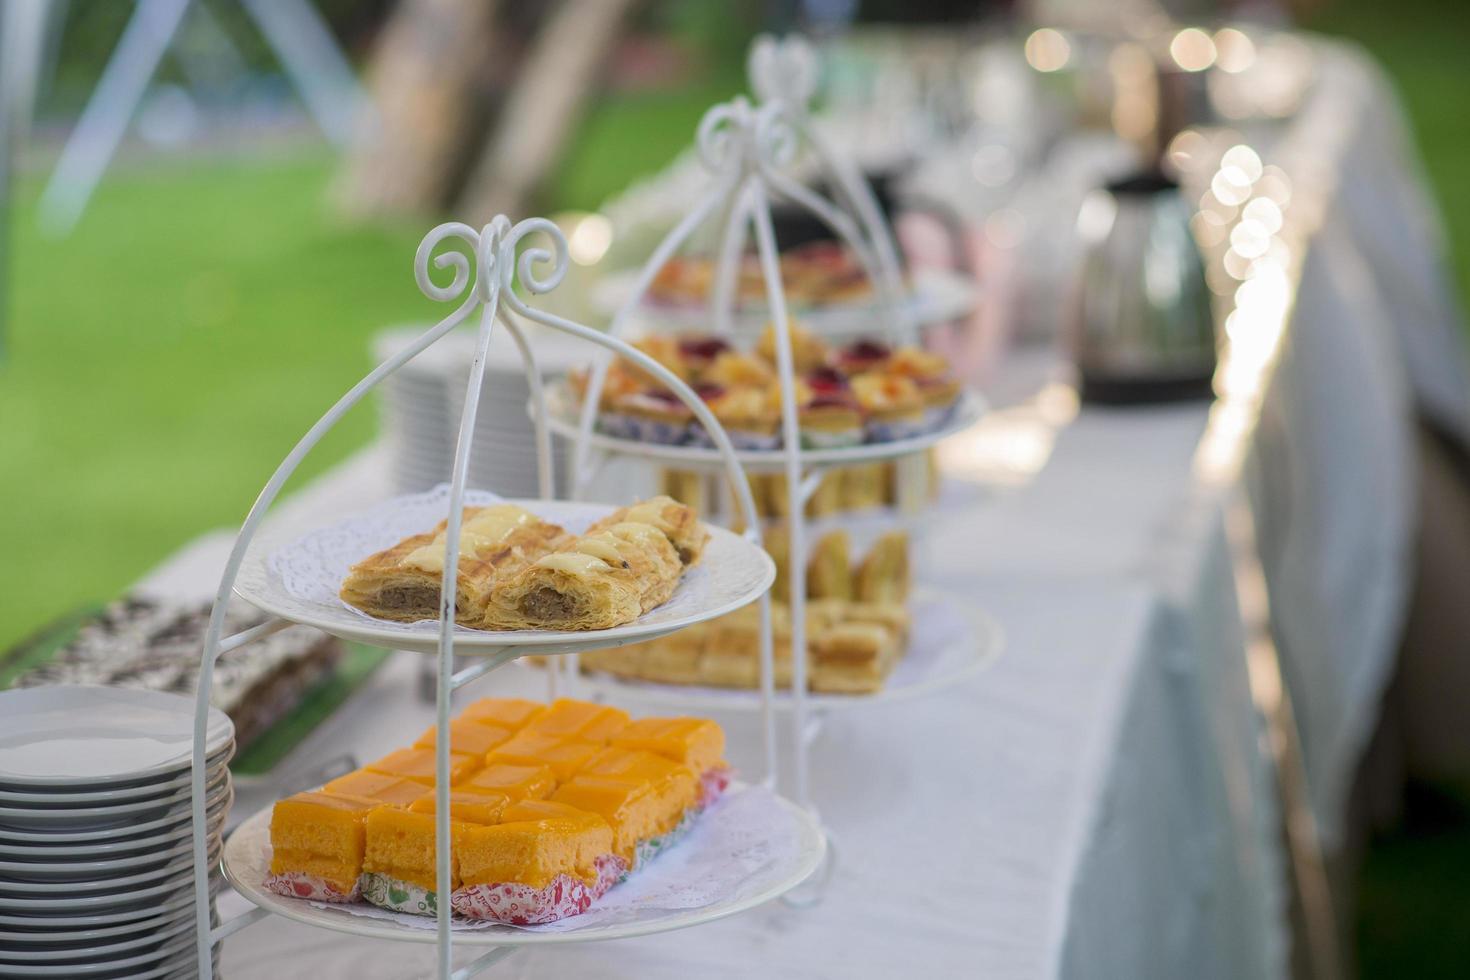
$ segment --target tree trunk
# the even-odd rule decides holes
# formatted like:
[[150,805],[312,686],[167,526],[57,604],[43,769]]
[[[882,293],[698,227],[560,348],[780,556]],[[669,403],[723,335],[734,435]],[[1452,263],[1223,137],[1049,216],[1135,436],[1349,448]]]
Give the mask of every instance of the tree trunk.
[[622,24],[638,0],[563,0],[540,32],[463,191],[458,212],[463,220],[481,224],[501,212],[513,218],[524,217],[523,211],[562,150],[609,53],[620,37]]
[[400,0],[384,29],[369,70],[370,110],[360,122],[352,153],[334,191],[341,208],[354,217],[432,213],[441,209],[458,189],[453,185],[469,152],[478,141],[476,90],[494,43],[495,0]]

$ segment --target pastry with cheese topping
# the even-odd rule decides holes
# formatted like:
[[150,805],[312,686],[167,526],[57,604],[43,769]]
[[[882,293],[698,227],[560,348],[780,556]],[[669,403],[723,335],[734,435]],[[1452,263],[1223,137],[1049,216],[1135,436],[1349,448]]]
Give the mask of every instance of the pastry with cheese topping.
[[567,546],[541,558],[493,589],[481,625],[493,629],[517,629],[582,630],[607,629],[628,623],[671,598],[682,572],[681,560],[670,540],[657,526],[630,521],[608,525],[579,538]]
[[[671,598],[686,567],[698,561],[710,536],[693,509],[662,495],[619,509],[577,537],[513,504],[466,508],[459,543],[460,553],[455,616],[460,624],[490,630],[541,629],[590,630],[624,625]],[[352,566],[340,592],[342,600],[370,615],[409,623],[437,617],[446,541],[444,521],[433,531],[411,537]],[[530,719],[503,698],[505,715],[475,715],[472,719],[515,732]]]
[[654,526],[666,537],[677,553],[680,561],[686,567],[698,562],[709,539],[709,532],[699,521],[694,509],[665,495],[659,495],[617,510],[592,525],[587,534],[595,534],[622,523],[639,523]]
[[[563,529],[513,504],[499,504],[483,507],[465,507],[460,532],[455,620],[469,624],[480,616],[492,587],[565,543],[569,538]],[[447,539],[447,521],[441,521],[434,530],[410,537],[353,565],[339,592],[345,602],[376,618],[407,622],[438,618]]]

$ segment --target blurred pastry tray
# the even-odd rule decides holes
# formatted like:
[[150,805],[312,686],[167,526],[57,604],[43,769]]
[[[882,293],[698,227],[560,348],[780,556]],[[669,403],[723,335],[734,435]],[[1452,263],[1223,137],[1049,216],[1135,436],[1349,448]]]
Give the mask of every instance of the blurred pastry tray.
[[[265,775],[368,680],[376,669],[391,655],[391,650],[338,640],[313,630],[316,638],[308,639],[309,652],[251,687],[243,702],[249,702],[249,710],[267,713],[242,727],[258,729],[247,739],[241,739],[240,750],[231,764],[232,772],[240,776]],[[48,672],[61,672],[61,657],[90,628],[95,629],[121,610],[147,605],[126,599],[110,607],[86,606],[57,619],[0,655],[0,689],[49,682]],[[144,671],[137,672],[125,686],[168,688],[152,684]],[[192,693],[186,668],[175,667],[174,684],[182,680],[188,689],[171,688],[178,693]],[[219,670],[224,671],[240,653],[222,657]],[[180,616],[187,615],[187,609],[178,607],[170,611]],[[99,674],[93,683],[109,683]]]

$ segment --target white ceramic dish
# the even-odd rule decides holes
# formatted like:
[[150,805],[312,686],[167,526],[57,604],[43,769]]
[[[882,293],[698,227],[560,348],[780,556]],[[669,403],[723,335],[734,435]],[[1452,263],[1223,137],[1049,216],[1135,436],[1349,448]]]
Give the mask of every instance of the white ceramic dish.
[[[122,835],[136,835],[158,830],[187,827],[190,816],[187,792],[183,797],[183,806],[176,804],[165,814],[147,819],[125,817],[119,820],[108,817],[91,822],[58,825],[51,821],[20,827],[7,826],[0,822],[0,844],[20,846],[27,844],[63,845],[73,844],[83,846],[98,842],[115,842],[120,844],[133,838]],[[213,816],[221,805],[227,810],[232,797],[230,785],[227,780],[217,780],[206,787],[206,809]]]
[[179,916],[148,929],[137,931],[136,935],[128,936],[109,942],[82,941],[78,942],[38,944],[20,948],[0,948],[0,974],[12,963],[39,964],[55,961],[94,961],[123,966],[115,961],[128,956],[136,956],[141,951],[168,941],[186,932],[192,937],[193,916]]
[[70,977],[110,980],[124,978],[131,980],[145,980],[168,977],[180,972],[193,960],[195,947],[192,935],[172,938],[162,949],[128,955],[114,962],[66,963],[0,964],[4,977]]
[[[193,911],[191,905],[174,909],[164,914],[95,928],[73,927],[23,929],[12,926],[0,926],[0,938],[10,949],[21,943],[27,948],[45,949],[52,946],[85,944],[92,946],[104,946],[116,943],[147,942],[149,938],[164,933],[179,923],[193,924]],[[44,923],[51,920],[39,919]]]
[[[53,894],[114,892],[164,879],[190,869],[192,865],[192,841],[187,847],[175,849],[153,857],[150,865],[134,865],[87,871],[54,872],[49,869],[59,866],[45,864],[24,866],[24,870],[16,872],[12,862],[0,875],[0,897],[31,896],[46,897]],[[92,862],[61,867],[93,867],[114,862]],[[212,864],[219,854],[210,854]]]
[[115,908],[85,909],[69,915],[67,909],[36,910],[31,914],[20,914],[0,907],[0,928],[17,927],[33,931],[70,930],[96,930],[156,917],[193,905],[194,896],[192,876],[183,880],[177,887],[176,893],[152,900],[146,899]]
[[[131,802],[171,795],[189,785],[190,773],[187,768],[176,774],[151,782],[98,790],[88,789],[77,791],[49,790],[19,791],[0,788],[0,805],[22,808],[62,808],[119,802]],[[231,743],[223,749],[218,750],[206,759],[207,770],[212,775],[233,756],[233,747]]]
[[[6,839],[8,827],[23,830],[84,830],[111,827],[118,834],[127,832],[135,821],[144,822],[189,810],[191,789],[187,786],[168,796],[156,799],[59,809],[37,809],[12,806],[0,806],[0,840]],[[210,774],[206,789],[206,800],[229,782],[229,770],[221,766],[217,772]]]
[[[194,701],[188,697],[144,690],[105,687],[58,685],[0,692],[0,787],[13,793],[49,787],[71,791],[101,790],[150,783],[189,767],[193,755]],[[233,739],[233,725],[223,712],[210,708],[205,753],[211,757]]]
[[[179,821],[162,832],[145,834],[135,837],[73,843],[47,844],[21,843],[0,843],[0,862],[24,862],[33,864],[58,863],[97,862],[135,856],[147,856],[154,852],[171,850],[192,841],[192,829],[187,811]],[[217,806],[207,811],[206,829],[213,834],[222,829],[227,816],[227,808]]]
[[90,911],[125,911],[141,904],[146,908],[152,904],[152,900],[183,892],[192,894],[193,876],[190,866],[186,865],[171,877],[141,886],[122,885],[117,891],[91,892],[83,894],[54,892],[55,898],[29,894],[22,896],[0,893],[0,911],[44,915],[53,912]]
[[[447,487],[400,498],[291,542],[271,542],[266,535],[247,556],[235,587],[239,596],[267,613],[309,625],[351,641],[382,647],[436,653],[439,628],[437,620],[406,624],[374,619],[340,601],[337,592],[350,564],[437,524],[447,512]],[[529,654],[551,654],[622,645],[664,634],[730,612],[758,598],[775,579],[775,566],[763,550],[727,530],[710,526],[711,538],[701,562],[686,572],[670,600],[630,624],[602,631],[487,631],[456,627],[454,649],[459,654],[489,655],[513,646]],[[513,500],[540,516],[576,533],[616,508],[605,505],[553,500]],[[477,492],[466,503],[490,503],[501,498]]]

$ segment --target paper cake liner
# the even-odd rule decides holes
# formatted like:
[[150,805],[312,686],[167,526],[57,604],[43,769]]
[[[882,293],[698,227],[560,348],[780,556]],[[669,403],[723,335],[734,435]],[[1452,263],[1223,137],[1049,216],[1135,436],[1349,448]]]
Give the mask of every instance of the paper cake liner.
[[433,890],[379,873],[365,872],[360,879],[362,899],[373,905],[394,911],[429,916],[437,915],[437,894]]
[[705,771],[700,778],[699,794],[697,802],[697,810],[701,811],[715,802],[724,794],[733,778],[733,772],[728,765],[721,763]]
[[334,885],[317,876],[295,871],[278,874],[267,874],[264,880],[264,885],[268,890],[284,896],[333,903],[348,903],[358,901],[361,891],[361,879],[355,883],[350,891],[344,893]]
[[451,907],[459,914],[472,919],[495,921],[515,925],[543,924],[583,913],[599,898],[626,876],[627,864],[616,855],[606,854],[596,860],[597,878],[590,884],[579,878],[564,874],[558,876],[541,889],[522,883],[476,884],[457,889],[451,896]]

